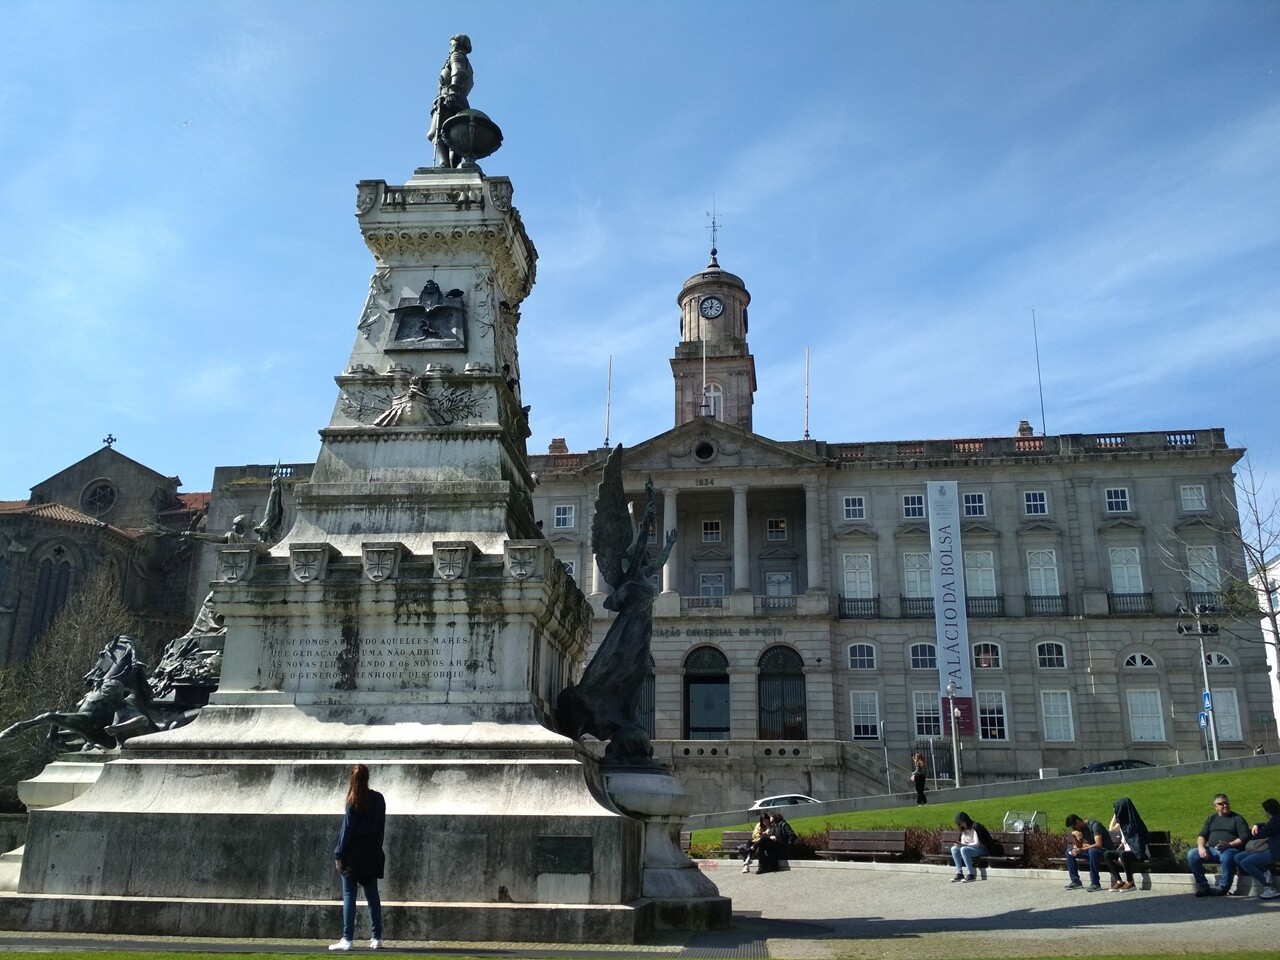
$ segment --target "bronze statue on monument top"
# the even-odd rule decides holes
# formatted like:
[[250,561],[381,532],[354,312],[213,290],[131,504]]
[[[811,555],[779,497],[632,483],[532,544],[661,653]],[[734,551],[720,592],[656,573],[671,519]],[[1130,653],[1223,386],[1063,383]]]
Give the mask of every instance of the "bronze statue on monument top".
[[450,51],[440,73],[438,94],[433,104],[427,137],[434,145],[438,166],[457,168],[462,163],[462,156],[451,148],[442,135],[445,122],[460,111],[469,109],[468,97],[473,87],[474,75],[467,55],[473,50],[469,36],[460,34],[452,37]]

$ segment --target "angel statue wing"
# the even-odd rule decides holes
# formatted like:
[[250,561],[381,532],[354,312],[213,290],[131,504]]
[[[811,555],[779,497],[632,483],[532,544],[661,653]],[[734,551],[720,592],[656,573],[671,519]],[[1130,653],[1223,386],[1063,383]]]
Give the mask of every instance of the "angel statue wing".
[[608,456],[598,489],[592,528],[592,549],[605,581],[615,591],[625,580],[628,555],[635,533],[633,518],[624,492],[622,474],[622,446],[620,443]]

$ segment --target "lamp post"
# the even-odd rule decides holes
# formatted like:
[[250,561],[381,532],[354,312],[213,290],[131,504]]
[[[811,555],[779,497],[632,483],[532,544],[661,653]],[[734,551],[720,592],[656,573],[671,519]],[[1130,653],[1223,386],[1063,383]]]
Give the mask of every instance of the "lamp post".
[[951,733],[953,753],[953,771],[956,788],[961,786],[960,767],[960,760],[958,738],[958,721],[960,712],[955,706],[954,700],[957,687],[953,681],[949,681],[946,688],[951,719]]
[[891,795],[893,791],[890,778],[889,757],[887,741],[885,734],[886,722],[881,719],[879,726],[884,756],[885,769],[886,789],[887,795]]
[[1212,698],[1204,646],[1204,636],[1218,634],[1219,625],[1202,621],[1202,617],[1215,615],[1218,611],[1215,604],[1195,604],[1190,612],[1184,605],[1178,604],[1176,612],[1179,617],[1190,613],[1194,620],[1194,627],[1180,622],[1177,627],[1177,633],[1182,634],[1193,633],[1197,636],[1202,673],[1205,702],[1204,706],[1207,717],[1207,732],[1213,760],[1220,760],[1214,712],[1212,708]]

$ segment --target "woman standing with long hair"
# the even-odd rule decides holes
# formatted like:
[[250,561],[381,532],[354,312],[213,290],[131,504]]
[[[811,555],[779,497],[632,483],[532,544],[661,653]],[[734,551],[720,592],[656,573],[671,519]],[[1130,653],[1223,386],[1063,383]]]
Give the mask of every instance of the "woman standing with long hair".
[[370,914],[372,930],[371,949],[382,949],[381,906],[377,881],[384,876],[385,859],[383,848],[385,821],[385,800],[382,794],[369,788],[369,768],[362,763],[352,767],[346,799],[345,815],[334,852],[335,868],[342,877],[343,899],[343,930],[341,939],[330,946],[330,950],[350,951],[354,937],[357,885],[363,887]]

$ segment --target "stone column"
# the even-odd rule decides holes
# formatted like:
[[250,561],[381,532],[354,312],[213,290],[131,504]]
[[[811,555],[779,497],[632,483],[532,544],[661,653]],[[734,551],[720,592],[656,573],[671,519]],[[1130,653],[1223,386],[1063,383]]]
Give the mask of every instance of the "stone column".
[[747,486],[733,486],[733,567],[734,593],[750,593],[750,588],[747,507]]
[[820,531],[819,504],[818,488],[815,481],[804,484],[806,512],[806,521],[807,593],[825,589],[825,585],[822,581],[822,547]]
[[[663,488],[663,525],[658,537],[658,544],[664,543],[667,532],[677,528],[677,503],[678,489],[674,488]],[[673,546],[663,569],[662,588],[663,593],[678,593],[677,568],[679,545],[678,541]]]

